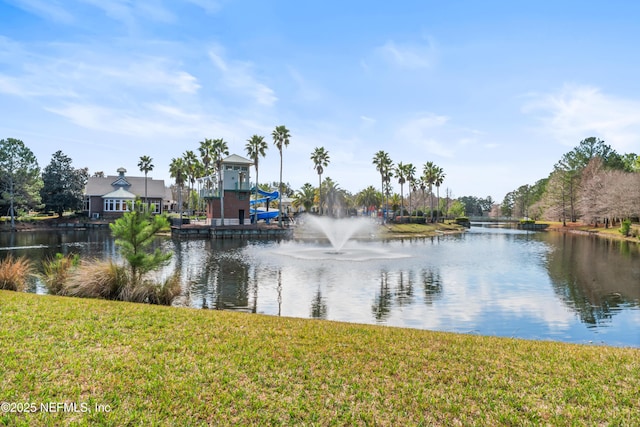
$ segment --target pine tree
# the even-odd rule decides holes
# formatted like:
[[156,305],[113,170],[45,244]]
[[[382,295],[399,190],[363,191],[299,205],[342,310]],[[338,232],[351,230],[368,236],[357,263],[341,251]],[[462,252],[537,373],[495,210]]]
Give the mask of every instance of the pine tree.
[[158,232],[170,226],[169,222],[165,215],[152,215],[149,210],[145,209],[142,203],[138,200],[133,204],[129,204],[129,211],[120,218],[109,225],[123,256],[129,264],[132,276],[132,280],[136,283],[140,283],[143,275],[164,265],[171,257],[173,253],[164,253],[159,247],[150,253],[149,247],[153,242]]

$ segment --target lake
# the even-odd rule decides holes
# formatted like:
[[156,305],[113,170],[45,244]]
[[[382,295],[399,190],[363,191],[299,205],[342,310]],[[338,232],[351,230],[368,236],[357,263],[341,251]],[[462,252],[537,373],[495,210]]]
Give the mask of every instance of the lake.
[[[336,253],[324,242],[284,240],[184,240],[163,238],[157,243],[175,254],[161,275],[177,269],[181,271],[186,292],[180,303],[194,308],[235,310],[272,315],[312,318],[463,333],[582,343],[640,347],[640,244],[551,232],[530,232],[484,225],[472,228],[465,234],[383,241],[372,239],[349,241],[341,253]],[[107,230],[101,231],[26,232],[0,233],[0,257],[10,253],[19,256],[24,254],[35,260],[60,252],[80,254],[82,258],[118,257],[117,248]],[[47,292],[37,283],[30,291],[41,293]]]

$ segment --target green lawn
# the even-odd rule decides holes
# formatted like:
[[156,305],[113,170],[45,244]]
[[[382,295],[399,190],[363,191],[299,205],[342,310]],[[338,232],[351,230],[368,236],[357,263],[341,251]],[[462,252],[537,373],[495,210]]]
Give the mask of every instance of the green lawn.
[[49,296],[0,291],[0,400],[16,410],[32,404],[40,411],[28,414],[0,412],[0,425],[320,425],[640,425],[640,350],[487,337],[246,314]]
[[408,223],[404,224],[400,223],[388,223],[378,228],[378,236],[382,238],[389,237],[409,237],[432,236],[442,233],[457,233],[465,231],[466,229],[460,225],[447,223],[434,223],[422,224]]

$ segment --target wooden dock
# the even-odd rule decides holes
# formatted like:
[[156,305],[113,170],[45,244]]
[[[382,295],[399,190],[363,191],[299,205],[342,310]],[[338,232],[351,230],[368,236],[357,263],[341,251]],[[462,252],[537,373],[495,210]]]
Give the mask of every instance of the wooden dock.
[[171,226],[171,232],[172,236],[183,237],[209,238],[222,239],[275,238],[291,238],[293,235],[293,228],[288,227],[282,228],[271,225],[238,225],[212,226],[208,224],[185,224],[181,226]]

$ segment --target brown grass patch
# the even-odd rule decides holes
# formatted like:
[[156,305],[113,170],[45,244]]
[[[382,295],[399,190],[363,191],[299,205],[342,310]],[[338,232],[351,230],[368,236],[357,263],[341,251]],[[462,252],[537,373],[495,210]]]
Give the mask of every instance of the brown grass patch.
[[33,275],[33,266],[30,260],[25,257],[16,258],[10,255],[0,261],[0,289],[16,291],[24,291]]

